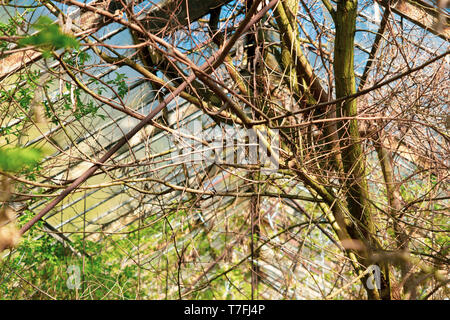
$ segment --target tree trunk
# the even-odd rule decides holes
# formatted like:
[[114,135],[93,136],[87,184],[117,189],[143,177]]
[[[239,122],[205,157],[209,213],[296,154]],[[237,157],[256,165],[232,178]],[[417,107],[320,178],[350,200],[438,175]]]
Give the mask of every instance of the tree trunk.
[[[339,133],[345,177],[346,197],[348,209],[352,219],[352,225],[348,228],[348,232],[353,239],[357,239],[363,242],[367,248],[358,257],[359,262],[366,267],[369,267],[370,252],[382,249],[375,236],[375,230],[372,218],[372,207],[369,201],[368,185],[365,176],[365,158],[359,133],[358,121],[355,119],[339,121]],[[357,0],[340,0],[337,4],[337,10],[334,16],[336,31],[334,54],[334,63],[336,98],[342,98],[356,93],[356,85],[354,69],[354,39],[356,26],[357,6]],[[370,299],[390,299],[389,271],[385,263],[381,268],[381,295],[376,289],[367,287],[367,278],[364,278],[363,283]],[[337,107],[337,117],[356,117],[358,112],[356,99],[344,100]]]

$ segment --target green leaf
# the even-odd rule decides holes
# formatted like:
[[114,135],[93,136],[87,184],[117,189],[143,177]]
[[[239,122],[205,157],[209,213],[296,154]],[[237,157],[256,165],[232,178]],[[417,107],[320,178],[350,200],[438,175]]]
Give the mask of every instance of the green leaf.
[[5,171],[13,172],[17,172],[27,167],[33,167],[38,164],[42,157],[42,151],[38,149],[32,148],[9,148],[7,149],[0,149],[0,170]]
[[61,49],[63,48],[68,49],[72,48],[77,50],[79,47],[79,42],[73,37],[69,35],[62,32],[60,26],[54,23],[50,18],[45,16],[40,16],[36,23],[31,26],[40,31],[36,34],[24,38],[19,41],[20,46],[26,46],[30,45],[39,47],[44,49],[44,55],[49,57],[51,49]]

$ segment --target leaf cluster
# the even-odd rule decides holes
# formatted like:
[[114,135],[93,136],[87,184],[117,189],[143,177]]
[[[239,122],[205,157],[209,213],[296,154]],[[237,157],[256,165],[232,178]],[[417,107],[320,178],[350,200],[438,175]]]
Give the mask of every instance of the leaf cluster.
[[66,49],[79,49],[79,42],[73,37],[67,34],[63,33],[59,25],[55,24],[50,18],[45,16],[38,17],[38,21],[31,26],[38,31],[36,34],[29,36],[19,40],[19,45],[24,46],[35,46],[40,48],[44,50],[44,56],[49,58],[51,50]]

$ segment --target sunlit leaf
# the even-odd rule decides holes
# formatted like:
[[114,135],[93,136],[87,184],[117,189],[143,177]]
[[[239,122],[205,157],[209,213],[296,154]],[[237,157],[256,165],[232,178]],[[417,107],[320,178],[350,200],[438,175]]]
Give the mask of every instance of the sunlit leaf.
[[63,49],[61,48],[70,49],[79,49],[79,42],[73,37],[67,34],[63,33],[59,25],[55,24],[50,18],[45,16],[41,16],[33,26],[33,28],[39,30],[38,33],[24,38],[19,41],[19,44],[23,46],[36,46],[44,49],[44,54],[48,57],[50,53],[49,50],[54,49]]
[[32,167],[39,163],[42,157],[42,151],[38,149],[32,148],[8,148],[6,149],[0,149],[0,170],[4,171],[15,172],[19,171],[26,167]]

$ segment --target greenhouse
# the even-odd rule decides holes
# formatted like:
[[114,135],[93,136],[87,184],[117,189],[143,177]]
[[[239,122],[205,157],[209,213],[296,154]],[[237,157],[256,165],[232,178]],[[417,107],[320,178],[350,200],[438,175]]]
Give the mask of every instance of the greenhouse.
[[441,300],[449,298],[449,168],[450,2],[445,0],[259,0],[57,1],[20,0],[1,4],[0,22],[0,300],[23,299],[81,300],[116,299],[262,300],[405,299]]

